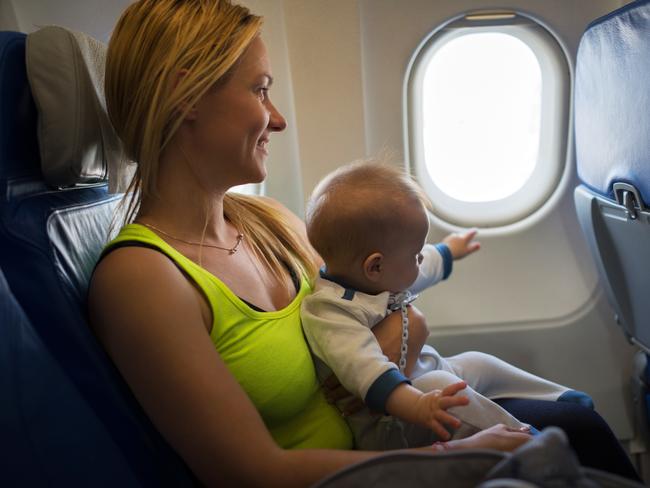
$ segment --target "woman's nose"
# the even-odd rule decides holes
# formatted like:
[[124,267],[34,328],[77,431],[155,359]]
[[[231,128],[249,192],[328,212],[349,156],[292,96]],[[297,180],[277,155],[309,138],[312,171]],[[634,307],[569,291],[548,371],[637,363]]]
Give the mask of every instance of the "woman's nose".
[[273,131],[283,131],[287,126],[286,120],[280,112],[276,108],[273,104],[270,104],[270,111],[269,128]]

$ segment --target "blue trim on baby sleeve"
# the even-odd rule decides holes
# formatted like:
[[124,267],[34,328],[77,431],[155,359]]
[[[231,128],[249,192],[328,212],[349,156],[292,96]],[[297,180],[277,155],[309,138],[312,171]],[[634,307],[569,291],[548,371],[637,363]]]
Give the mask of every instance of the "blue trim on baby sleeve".
[[346,288],[342,297],[341,298],[349,301],[353,300],[355,294],[355,290],[348,288]]
[[369,388],[364,401],[369,408],[374,411],[387,413],[386,410],[386,403],[389,396],[396,387],[405,382],[410,384],[410,381],[398,370],[393,368],[386,371],[377,378]]
[[443,259],[443,280],[448,278],[452,271],[453,263],[453,256],[448,246],[442,243],[437,243],[439,244],[435,244],[435,247],[441,255]]

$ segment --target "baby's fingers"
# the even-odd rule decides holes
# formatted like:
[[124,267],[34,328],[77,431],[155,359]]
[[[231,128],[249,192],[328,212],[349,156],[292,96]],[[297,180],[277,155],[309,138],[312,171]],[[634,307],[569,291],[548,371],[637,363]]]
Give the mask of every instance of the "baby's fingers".
[[455,429],[459,428],[461,425],[461,421],[457,418],[449,413],[444,411],[440,411],[436,413],[436,419],[441,423]]
[[463,240],[466,245],[472,241],[477,234],[478,230],[474,228],[475,229],[471,229],[461,236]]
[[460,382],[454,383],[444,388],[441,393],[441,396],[445,397],[448,396],[452,396],[456,394],[458,392],[466,388],[467,387],[467,383],[463,381],[458,381]]
[[441,410],[446,410],[450,408],[460,406],[464,406],[469,404],[469,398],[461,395],[459,396],[445,397],[441,397],[438,402],[438,405]]
[[[451,436],[450,436],[449,432],[445,429],[441,423],[434,419],[430,423],[429,425],[438,438],[445,440],[449,440]],[[460,426],[460,421],[459,424]]]
[[462,241],[465,248],[465,255],[470,254],[480,249],[481,246],[479,241],[473,241],[477,233],[477,229],[473,229],[462,235]]
[[470,254],[480,249],[481,245],[479,242],[472,242],[468,244],[466,248],[467,250],[467,254]]

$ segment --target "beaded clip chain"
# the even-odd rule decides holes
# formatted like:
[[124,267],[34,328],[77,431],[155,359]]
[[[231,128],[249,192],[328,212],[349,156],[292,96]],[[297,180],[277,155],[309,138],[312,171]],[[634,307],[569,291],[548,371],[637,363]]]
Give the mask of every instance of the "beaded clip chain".
[[408,349],[408,343],[409,331],[408,329],[409,323],[407,311],[407,304],[403,301],[401,305],[402,327],[402,337],[400,353],[400,357],[398,365],[399,367],[399,371],[404,375],[406,364],[406,360]]
[[397,311],[399,308],[402,319],[402,336],[400,352],[400,358],[398,363],[399,371],[404,374],[408,349],[409,325],[407,306],[417,298],[417,295],[412,294],[408,291],[402,292],[402,293],[390,295],[388,303],[388,309],[392,311]]

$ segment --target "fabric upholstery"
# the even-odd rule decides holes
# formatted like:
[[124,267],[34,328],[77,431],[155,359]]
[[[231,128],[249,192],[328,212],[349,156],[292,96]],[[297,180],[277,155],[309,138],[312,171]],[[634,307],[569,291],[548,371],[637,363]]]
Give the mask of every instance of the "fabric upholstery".
[[576,155],[578,175],[584,184],[600,194],[613,198],[613,182],[624,182],[633,184],[639,191],[642,199],[646,204],[650,204],[650,105],[650,2],[645,0],[631,3],[620,9],[595,21],[588,27],[581,40],[577,56],[575,90],[575,129]]
[[26,47],[27,75],[38,110],[38,136],[43,177],[50,186],[65,187],[104,181],[110,175],[110,192],[125,191],[132,175],[133,166],[127,166],[118,137],[113,129],[107,114],[104,92],[106,46],[88,35],[57,26],[46,26],[27,36]]
[[0,458],[0,486],[106,486],[139,486],[138,482],[124,457],[124,453],[116,446],[110,433],[44,345],[11,292],[0,270],[0,388],[4,400],[0,403],[1,449],[4,454]]
[[[63,463],[73,463],[84,459],[83,443],[94,442],[88,452],[105,458],[108,466],[113,458],[117,478],[123,473],[122,482],[115,478],[112,486],[189,486],[194,483],[191,474],[149,421],[90,329],[86,317],[85,300],[89,276],[103,246],[107,241],[110,221],[120,197],[108,194],[106,183],[58,190],[46,185],[41,174],[37,138],[37,116],[25,73],[25,34],[2,32],[0,36],[0,249],[0,266],[15,297],[39,342],[38,349],[47,352],[42,361],[52,367],[51,388],[61,387],[61,392],[51,395],[45,391],[31,403],[13,405],[23,413],[30,412],[48,398],[62,416],[49,418],[57,424],[49,426],[45,415],[39,429],[31,432],[33,443],[59,447],[58,459]],[[38,387],[40,381],[35,373],[29,378],[23,376],[19,381],[25,388]],[[71,478],[69,483],[61,482],[55,486],[82,486]],[[1,398],[13,398],[11,392],[0,391]],[[78,433],[78,429],[89,430],[88,438]],[[34,454],[36,460],[41,462],[40,455]]]
[[[582,184],[574,192],[577,215],[601,279],[602,286],[614,311],[616,319],[628,339],[641,347],[646,353],[650,351],[650,328],[648,322],[650,303],[647,299],[648,269],[647,251],[650,244],[650,212],[646,209],[650,203],[650,1],[645,0],[633,2],[591,23],[581,39],[577,57],[574,105],[577,172]],[[635,428],[644,439],[648,427],[648,415],[643,405],[649,397],[647,381],[637,363],[632,380],[635,399]],[[615,190],[615,185],[622,183],[629,186]]]

